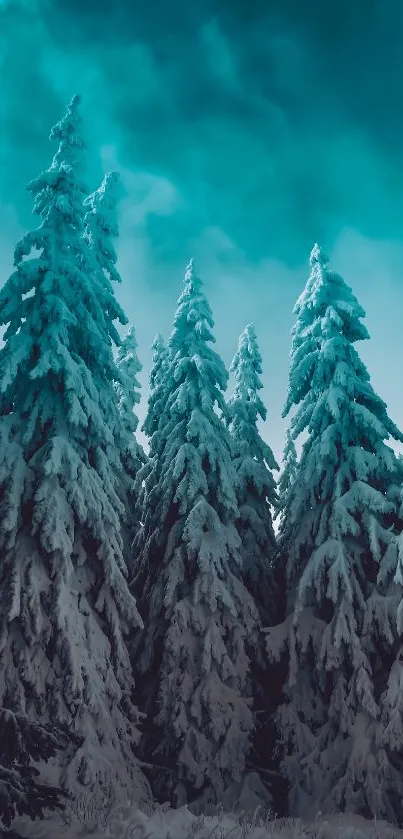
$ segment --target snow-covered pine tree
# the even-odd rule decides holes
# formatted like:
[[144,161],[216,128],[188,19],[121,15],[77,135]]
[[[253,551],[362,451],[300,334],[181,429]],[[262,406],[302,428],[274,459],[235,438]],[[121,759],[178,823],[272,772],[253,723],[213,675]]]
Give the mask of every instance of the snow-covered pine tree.
[[260,377],[262,373],[262,360],[254,327],[250,323],[240,336],[237,350],[230,369],[235,379],[234,395],[228,401],[230,435],[234,445],[234,463],[239,481],[237,495],[239,514],[237,528],[240,538],[245,584],[259,608],[264,626],[276,619],[277,612],[272,583],[272,563],[277,549],[271,514],[278,504],[275,482],[272,471],[278,469],[272,450],[262,438],[257,425],[259,419],[266,421],[267,411],[258,393],[263,387]]
[[148,570],[141,592],[145,631],[133,653],[139,670],[143,704],[154,724],[143,741],[147,758],[167,767],[159,776],[156,789],[179,804],[194,799],[223,804],[245,776],[254,723],[251,705],[250,665],[245,648],[247,638],[253,643],[258,623],[258,611],[243,582],[239,538],[234,524],[238,516],[235,487],[236,475],[231,458],[231,441],[221,414],[227,414],[223,396],[228,376],[222,361],[211,347],[213,317],[192,261],[186,271],[184,291],[180,297],[169,344],[171,358],[164,380],[164,414],[151,442],[154,453],[151,470],[145,479],[147,499],[140,564]]
[[294,441],[290,429],[286,430],[286,441],[283,453],[280,476],[277,485],[279,501],[277,510],[275,510],[274,519],[279,518],[279,526],[280,532],[283,528],[284,512],[287,506],[288,495],[296,479],[298,464],[297,455]]
[[163,410],[164,404],[163,397],[165,386],[165,378],[168,368],[168,349],[162,336],[159,332],[155,338],[152,345],[152,365],[149,377],[150,392],[149,394],[147,414],[142,427],[142,431],[150,438],[150,442],[158,426]]
[[89,254],[92,267],[96,269],[95,278],[99,284],[98,293],[102,295],[103,328],[113,344],[120,345],[120,338],[114,322],[118,321],[121,325],[126,325],[129,320],[116,300],[112,284],[114,282],[120,284],[122,280],[116,266],[117,260],[117,255],[113,240],[118,238],[119,234],[117,212],[118,203],[122,189],[119,174],[112,171],[105,175],[101,184],[98,188],[84,199],[85,214],[84,219],[84,240]]
[[[158,332],[152,344],[152,364],[149,376],[149,393],[147,413],[141,430],[148,436],[149,450],[146,460],[137,473],[134,488],[134,494],[136,499],[135,518],[141,524],[145,519],[151,486],[152,477],[155,473],[154,453],[160,436],[156,433],[164,417],[166,378],[168,367],[168,349],[162,335]],[[144,548],[145,533],[141,526],[137,530],[134,539],[131,552],[130,569],[135,578],[134,583],[134,588],[141,591],[144,578],[142,574],[148,571],[140,559],[146,555]]]
[[[59,788],[38,783],[39,770],[33,765],[40,760],[47,761],[67,742],[65,734],[53,727],[46,727],[28,720],[25,715],[16,714],[9,710],[2,708],[0,712],[0,827],[9,829],[16,816],[27,816],[32,820],[43,818],[44,810],[58,810],[64,807],[65,797]],[[18,836],[13,830],[12,837]],[[6,831],[3,835],[11,835]]]
[[381,558],[376,587],[367,604],[364,632],[375,632],[378,656],[374,666],[376,695],[379,696],[380,716],[376,742],[377,754],[377,789],[381,791],[377,805],[377,815],[382,818],[399,826],[403,823],[403,645],[403,526],[403,457],[399,453],[397,458],[400,493],[398,500],[398,517],[396,538]]
[[[117,424],[114,436],[115,444],[109,451],[111,465],[117,477],[119,495],[124,506],[122,525],[124,541],[124,555],[127,562],[130,555],[132,540],[139,527],[134,490],[134,481],[138,470],[146,459],[144,451],[134,436],[138,423],[134,410],[140,399],[137,375],[142,368],[137,355],[137,344],[134,327],[130,328],[125,337],[121,339],[114,324],[115,320],[124,326],[129,321],[114,296],[113,282],[121,283],[121,278],[116,266],[117,254],[113,242],[119,236],[117,212],[118,201],[122,190],[119,173],[110,171],[105,176],[99,188],[83,201],[87,211],[84,219],[85,231],[84,239],[87,245],[91,266],[95,266],[92,275],[97,288],[102,309],[105,313],[105,330],[113,344],[118,347],[116,368],[119,378],[115,383],[118,410],[116,414]],[[112,413],[110,385],[110,380],[100,381],[100,399],[104,400],[106,411]]]
[[[121,340],[114,321],[126,326],[128,320],[114,295],[113,283],[121,283],[121,278],[116,266],[117,256],[113,241],[118,235],[117,205],[122,189],[118,172],[110,172],[105,175],[100,186],[84,200],[85,213],[84,220],[84,231],[85,253],[88,265],[87,269],[91,276],[98,298],[103,320],[103,326],[109,347],[113,345],[120,347]],[[126,432],[122,428],[118,409],[120,378],[115,383],[116,396],[114,405],[110,404],[111,397],[110,376],[104,376],[101,369],[101,377],[97,382],[100,404],[109,417],[114,413],[117,425],[113,435],[114,442],[122,429],[124,439]],[[126,439],[120,446],[119,443],[108,447],[108,456],[111,462],[112,471],[115,472],[118,491],[124,507],[124,519],[127,515],[128,505],[128,483],[122,476],[121,449],[126,447]],[[119,377],[117,364],[113,375]],[[125,479],[126,475],[123,469]]]
[[[240,335],[237,350],[230,369],[235,379],[234,393],[228,402],[229,428],[233,445],[233,461],[238,477],[237,496],[239,515],[236,524],[241,541],[241,553],[245,585],[258,607],[262,626],[269,626],[283,619],[282,605],[283,599],[275,578],[276,541],[273,529],[272,512],[277,509],[278,501],[273,471],[279,468],[270,447],[262,438],[258,426],[258,420],[266,420],[267,412],[259,393],[263,387],[261,380],[262,360],[254,326],[250,323]],[[253,647],[247,647],[251,662],[252,684],[256,717],[256,729],[254,743],[255,762],[272,770],[274,765],[268,754],[272,755],[275,739],[272,722],[273,711],[278,706],[281,689],[281,681],[278,677],[278,668],[272,664],[268,667],[264,647],[264,637],[262,632],[257,642],[253,638]],[[272,790],[276,799],[276,787],[272,784]]]
[[[84,239],[84,199],[87,191],[83,182],[84,143],[82,139],[79,97],[74,97],[64,118],[52,130],[50,139],[58,141],[58,150],[49,168],[27,186],[34,198],[34,213],[42,217],[38,228],[24,236],[14,251],[15,270],[0,292],[0,323],[5,325],[4,345],[0,351],[0,393],[11,410],[0,415],[0,705],[41,724],[63,723],[84,740],[81,748],[66,751],[60,763],[61,783],[72,794],[76,811],[91,804],[100,817],[114,799],[136,799],[149,789],[132,750],[138,739],[138,714],[130,699],[132,684],[130,663],[124,638],[141,620],[127,585],[118,512],[121,508],[109,453],[114,444],[116,396],[112,384],[118,376],[109,339],[113,333],[95,275]],[[104,397],[108,381],[110,389],[110,415]]]
[[119,444],[124,475],[126,479],[127,513],[124,524],[124,540],[127,547],[125,554],[129,565],[132,552],[132,544],[140,525],[137,511],[138,507],[136,493],[136,478],[142,466],[148,461],[143,448],[135,437],[139,421],[135,411],[140,401],[140,384],[137,377],[142,368],[137,352],[138,346],[134,326],[131,326],[122,340],[118,349],[116,363],[121,379],[116,385],[119,404],[120,427]]
[[306,288],[296,304],[297,323],[294,332],[288,397],[284,414],[297,405],[292,424],[294,438],[307,431],[296,479],[290,490],[284,515],[288,595],[287,621],[268,633],[268,652],[273,656],[286,647],[289,667],[285,688],[285,701],[277,717],[284,751],[283,767],[290,784],[290,810],[293,815],[347,810],[368,816],[383,813],[382,765],[384,756],[377,744],[380,733],[377,675],[379,642],[389,631],[368,619],[369,600],[375,595],[379,561],[395,553],[396,491],[397,459],[384,440],[403,438],[388,416],[384,402],[374,393],[367,370],[353,345],[369,335],[361,320],[366,315],[342,277],[327,268],[327,260],[317,245],[311,253],[311,274]]

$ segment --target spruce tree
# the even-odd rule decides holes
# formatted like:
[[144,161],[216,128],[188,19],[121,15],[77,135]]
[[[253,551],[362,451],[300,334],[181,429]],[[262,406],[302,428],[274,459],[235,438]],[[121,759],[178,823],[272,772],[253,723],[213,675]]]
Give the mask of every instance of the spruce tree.
[[129,323],[127,317],[120,306],[115,297],[112,283],[120,284],[122,280],[116,266],[117,260],[117,255],[113,240],[118,238],[119,234],[117,212],[118,202],[122,189],[118,172],[109,172],[104,177],[100,186],[84,200],[85,213],[84,220],[84,240],[94,281],[97,282],[97,291],[101,298],[100,302],[103,322],[103,328],[113,344],[120,345],[120,337],[115,325],[116,320],[122,325]]
[[277,549],[272,520],[272,512],[278,505],[276,486],[272,470],[279,469],[270,446],[262,439],[257,424],[259,419],[266,421],[267,411],[258,393],[263,387],[260,377],[262,373],[262,360],[254,327],[250,323],[240,336],[237,350],[230,369],[235,378],[235,391],[228,403],[229,413],[229,427],[234,447],[234,463],[239,481],[237,496],[239,511],[237,527],[241,542],[241,553],[246,587],[259,607],[263,622],[266,626],[276,613],[273,594],[272,563]]
[[369,619],[371,600],[377,597],[377,577],[380,563],[389,564],[396,551],[396,483],[398,476],[397,458],[385,441],[403,437],[388,416],[385,404],[372,389],[369,375],[353,344],[370,336],[362,322],[365,313],[341,277],[327,268],[327,260],[316,245],[311,254],[311,272],[306,289],[297,302],[288,396],[285,415],[296,405],[297,409],[292,421],[293,436],[307,432],[296,479],[288,494],[284,515],[288,598],[286,622],[268,633],[268,651],[273,657],[287,651],[288,671],[278,721],[283,752],[283,768],[290,785],[290,811],[293,816],[345,810],[368,816],[380,815],[383,810],[382,768],[383,756],[377,745],[380,734],[380,692],[383,688],[378,673],[383,664],[378,652],[386,644],[387,628]]
[[147,414],[142,427],[143,432],[151,439],[158,426],[160,420],[163,413],[163,397],[165,385],[165,377],[168,367],[168,349],[162,336],[159,332],[155,338],[152,345],[152,367],[150,372],[149,381],[150,389]]
[[214,804],[226,802],[245,777],[254,724],[251,703],[250,665],[245,644],[257,637],[258,615],[256,607],[243,582],[240,542],[235,525],[238,514],[236,495],[236,475],[231,458],[231,441],[224,422],[226,407],[223,396],[228,376],[221,358],[211,349],[213,320],[211,310],[192,262],[186,272],[184,289],[180,298],[169,343],[170,363],[164,376],[163,415],[150,443],[155,454],[145,482],[147,501],[139,562],[147,571],[141,589],[145,631],[134,651],[144,707],[153,723],[144,742],[144,754],[166,768],[158,777],[155,790],[178,804],[195,799]]
[[[403,698],[402,692],[403,680],[403,649],[402,645],[403,627],[403,535],[402,531],[403,515],[403,459],[400,453],[397,457],[399,493],[397,502],[398,514],[396,537],[381,558],[377,580],[377,585],[367,603],[365,631],[376,633],[377,658],[374,666],[376,695],[380,697],[379,703],[380,713],[376,741],[376,776],[372,784],[377,791],[376,802],[376,816],[400,826],[403,820]],[[391,486],[388,495],[392,494]]]
[[284,525],[284,512],[287,507],[288,497],[296,478],[298,466],[297,455],[294,441],[290,429],[286,430],[286,442],[284,448],[280,475],[277,486],[278,490],[279,503],[274,515],[274,519],[279,518],[279,525],[280,533]]
[[[65,797],[60,788],[38,782],[39,770],[34,766],[39,760],[47,761],[54,756],[59,749],[66,745],[66,735],[54,727],[46,727],[28,720],[25,715],[16,714],[3,708],[0,711],[0,827],[9,829],[16,816],[27,816],[32,820],[44,818],[44,810],[51,811],[64,809]],[[3,835],[17,837],[17,833],[7,830]]]
[[138,425],[138,420],[135,410],[140,401],[140,384],[137,377],[142,368],[138,358],[137,351],[138,346],[134,326],[131,326],[118,348],[116,364],[121,378],[120,383],[116,383],[116,387],[119,403],[120,433],[120,457],[123,468],[123,473],[126,480],[127,512],[124,527],[125,542],[127,546],[125,553],[130,564],[132,544],[140,525],[137,507],[136,479],[140,469],[147,462],[147,458],[142,447],[135,437]]
[[136,521],[139,522],[131,549],[130,569],[134,578],[132,585],[141,591],[144,578],[143,574],[148,572],[140,558],[146,556],[144,549],[145,530],[143,531],[142,524],[146,516],[151,484],[155,470],[155,461],[154,456],[158,437],[156,433],[164,415],[164,389],[166,385],[166,376],[168,368],[168,349],[162,336],[159,332],[152,343],[152,365],[149,377],[149,393],[147,413],[141,430],[148,436],[149,452],[143,464],[137,473],[134,486],[134,493],[136,500],[136,505],[134,513]]
[[[99,188],[85,199],[84,204],[87,211],[84,219],[85,235],[91,266],[95,266],[92,274],[102,308],[105,314],[104,327],[110,341],[118,347],[115,372],[115,390],[117,397],[115,444],[109,451],[109,457],[113,471],[116,475],[118,494],[125,510],[120,515],[124,540],[124,554],[126,561],[130,555],[131,543],[139,526],[134,488],[134,483],[137,472],[146,459],[144,452],[134,436],[138,423],[134,410],[140,399],[137,375],[142,368],[137,355],[137,344],[134,327],[130,328],[122,340],[115,326],[115,320],[125,326],[129,321],[115,298],[112,282],[121,283],[121,278],[116,266],[117,255],[113,240],[119,236],[117,207],[122,188],[118,172],[109,172],[105,176]],[[111,414],[110,378],[100,382],[100,398],[104,398],[106,411]],[[104,394],[102,387],[106,385]]]
[[132,684],[125,636],[142,622],[127,585],[119,517],[122,506],[116,490],[116,475],[110,463],[116,425],[114,379],[118,377],[111,347],[113,331],[100,289],[99,275],[84,238],[84,198],[88,191],[83,181],[84,144],[82,139],[79,97],[74,97],[64,118],[52,130],[50,139],[58,141],[58,149],[49,168],[27,186],[34,198],[34,213],[40,217],[39,227],[24,236],[14,251],[15,270],[0,292],[0,323],[5,325],[4,345],[0,351],[0,390],[4,409],[0,416],[0,705],[43,725],[61,722],[82,739],[82,746],[65,750],[60,761],[61,783],[71,793],[76,811],[91,804],[100,816],[114,799],[135,799],[148,790],[132,748],[138,742],[138,714],[130,699]]
[[[117,492],[121,502],[117,510],[120,519],[125,522],[128,516],[129,504],[129,479],[122,465],[122,457],[125,461],[126,430],[122,423],[118,408],[118,403],[121,395],[119,390],[122,386],[118,365],[111,366],[110,346],[114,345],[120,348],[121,340],[114,321],[126,326],[129,321],[115,298],[112,283],[121,283],[121,277],[116,267],[117,255],[113,242],[118,236],[117,205],[121,189],[120,179],[118,173],[110,172],[105,175],[100,186],[84,200],[85,213],[84,220],[84,231],[85,255],[87,263],[86,271],[91,277],[99,305],[98,318],[102,318],[102,325],[106,339],[106,352],[108,356],[109,375],[105,376],[102,367],[100,376],[96,379],[98,371],[94,369],[93,374],[98,390],[100,404],[104,413],[115,418],[116,428],[112,428],[113,434],[113,444],[108,446],[108,457]],[[111,376],[119,380],[115,382],[116,397],[111,404]]]
[[[258,426],[258,420],[266,420],[267,412],[259,394],[263,386],[261,381],[262,361],[254,326],[250,323],[239,337],[238,348],[230,368],[235,377],[235,387],[233,395],[228,402],[229,426],[233,447],[233,461],[238,478],[237,496],[239,515],[236,524],[241,541],[241,553],[245,585],[259,609],[260,625],[266,627],[282,619],[281,605],[282,601],[275,576],[275,564],[277,549],[272,520],[272,512],[277,509],[278,501],[272,469],[279,469],[270,446],[262,439]],[[276,736],[271,721],[273,712],[279,701],[279,687],[281,683],[273,666],[268,667],[264,647],[264,636],[261,631],[257,644],[253,638],[253,646],[247,648],[251,661],[252,685],[257,724],[255,733],[253,755],[258,766],[273,769],[273,760],[267,760],[267,755],[272,753]],[[276,790],[272,783],[272,791],[276,798]]]

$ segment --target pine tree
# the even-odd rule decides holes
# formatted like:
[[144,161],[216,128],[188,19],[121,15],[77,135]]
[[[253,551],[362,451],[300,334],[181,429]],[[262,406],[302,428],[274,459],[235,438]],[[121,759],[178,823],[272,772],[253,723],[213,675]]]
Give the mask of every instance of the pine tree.
[[238,348],[231,366],[235,379],[235,391],[228,403],[230,421],[229,426],[234,446],[234,463],[239,479],[238,504],[240,516],[236,524],[241,541],[241,552],[246,587],[259,607],[263,622],[266,626],[276,613],[273,594],[272,565],[276,550],[276,543],[272,521],[272,509],[276,509],[278,502],[272,470],[278,469],[272,450],[260,435],[257,425],[259,419],[265,421],[267,413],[259,394],[263,386],[260,377],[262,373],[262,360],[254,327],[250,323],[240,336]]
[[[63,809],[65,802],[65,796],[59,788],[39,783],[38,778],[39,773],[34,764],[41,760],[48,762],[65,743],[65,734],[53,727],[46,728],[30,721],[24,715],[14,714],[11,710],[0,709],[0,827],[9,829],[16,816],[27,816],[33,820],[43,818],[45,809],[49,811]],[[17,836],[18,834],[7,831],[5,835]]]
[[141,463],[145,462],[145,455],[135,436],[138,426],[138,418],[135,413],[136,406],[140,403],[140,384],[137,377],[142,368],[137,353],[138,345],[134,326],[131,326],[121,342],[117,352],[117,366],[122,382],[117,388],[119,399],[119,412],[122,426],[127,440],[127,444],[124,450],[124,456],[128,472],[134,476]]
[[[403,569],[402,565],[403,553],[403,457],[398,453],[397,460],[400,495],[398,499],[398,519],[396,537],[381,558],[377,581],[377,585],[367,603],[365,632],[375,632],[376,639],[377,657],[374,666],[376,695],[380,697],[379,703],[380,711],[376,742],[376,770],[377,776],[373,783],[378,792],[376,800],[376,815],[399,826],[403,820],[403,697],[402,693],[403,681]],[[390,486],[389,495],[393,492]]]
[[165,383],[165,378],[168,368],[168,349],[161,334],[157,333],[152,345],[152,366],[149,378],[150,392],[148,402],[148,408],[146,417],[142,427],[143,432],[151,439],[157,429],[164,408],[163,398]]
[[[122,341],[113,322],[117,321],[124,326],[129,322],[115,298],[112,283],[121,283],[121,278],[116,266],[117,254],[113,242],[119,235],[117,215],[117,206],[122,189],[118,172],[109,172],[104,178],[100,187],[83,201],[87,211],[84,219],[85,229],[85,241],[87,245],[91,264],[95,266],[92,276],[97,286],[99,298],[105,315],[104,327],[110,341],[118,347],[115,375],[115,391],[117,395],[116,408],[116,444],[108,451],[112,468],[117,477],[117,489],[124,508],[122,523],[125,560],[129,557],[131,544],[139,526],[134,485],[137,472],[146,459],[144,451],[134,437],[138,423],[134,410],[140,399],[137,375],[142,368],[137,355],[137,343],[133,326]],[[107,413],[111,414],[111,398],[109,378],[100,384],[100,397],[104,397]],[[107,386],[103,395],[102,383]]]
[[34,198],[34,213],[42,217],[38,228],[24,236],[14,251],[15,270],[0,293],[0,323],[7,326],[0,354],[0,392],[7,409],[0,414],[0,705],[41,724],[62,723],[83,739],[83,746],[63,752],[63,786],[72,794],[76,811],[91,801],[100,816],[115,798],[134,799],[148,790],[131,747],[138,741],[138,715],[129,697],[132,686],[125,636],[142,622],[126,582],[119,517],[122,507],[116,489],[116,476],[110,462],[116,424],[113,382],[117,376],[111,345],[112,326],[104,309],[97,271],[84,238],[84,199],[87,191],[83,182],[83,145],[78,97],[73,99],[64,118],[52,129],[51,138],[60,144],[50,167],[27,186]]
[[[102,324],[108,348],[115,344],[119,349],[122,341],[115,325],[115,320],[122,325],[128,324],[128,319],[115,298],[112,283],[121,283],[121,277],[116,267],[117,255],[113,242],[118,236],[117,205],[121,189],[120,179],[117,172],[109,172],[104,178],[100,186],[84,200],[85,213],[84,220],[84,232],[85,254],[87,261],[87,271],[91,276],[99,306],[98,317],[102,317]],[[99,400],[103,410],[110,417],[114,414],[116,427],[113,431],[113,445],[108,446],[108,456],[121,504],[118,509],[118,513],[123,522],[127,518],[129,503],[128,495],[129,489],[128,477],[122,465],[120,454],[125,460],[125,430],[122,425],[118,407],[121,385],[118,365],[112,366],[109,352],[109,375],[105,376],[101,367],[101,374],[96,383],[99,395]],[[115,386],[116,397],[111,404],[111,376],[116,377]],[[123,432],[123,439],[114,444]],[[94,378],[98,371],[94,370]]]
[[227,414],[223,396],[228,376],[222,361],[210,346],[214,319],[191,261],[186,273],[184,290],[180,298],[169,343],[170,363],[164,376],[163,417],[150,442],[155,455],[145,482],[147,501],[139,563],[148,570],[142,589],[142,606],[146,629],[133,653],[139,669],[144,708],[154,723],[144,741],[146,754],[167,767],[157,781],[156,790],[171,797],[177,804],[192,798],[217,803],[226,801],[232,787],[240,784],[245,775],[254,723],[251,707],[250,663],[244,646],[257,635],[258,612],[243,583],[239,539],[235,525],[238,514],[235,489],[236,475],[231,459],[231,442],[221,415]]
[[116,386],[119,402],[120,430],[120,443],[121,461],[127,486],[127,512],[124,530],[125,540],[127,547],[125,554],[130,562],[132,544],[140,526],[139,520],[136,487],[136,479],[140,469],[146,464],[148,459],[142,447],[135,437],[138,425],[138,420],[135,410],[140,401],[140,384],[137,377],[142,368],[138,358],[137,351],[138,346],[134,327],[132,325],[122,340],[117,353],[117,367],[122,380]]
[[[245,586],[258,607],[260,618],[260,628],[268,626],[280,620],[283,616],[281,610],[282,600],[275,576],[275,564],[277,549],[272,520],[272,511],[277,509],[278,501],[275,481],[271,470],[279,469],[271,449],[261,436],[258,427],[258,420],[266,420],[267,412],[259,393],[262,389],[262,360],[254,327],[250,323],[240,335],[237,351],[231,366],[235,381],[234,393],[228,402],[229,428],[233,445],[233,460],[238,479],[237,497],[239,514],[236,524],[241,541],[241,553]],[[281,682],[273,665],[268,668],[264,648],[264,636],[261,631],[257,644],[254,638],[252,647],[246,644],[251,663],[252,685],[257,724],[255,733],[253,753],[259,766],[273,769],[273,762],[267,759],[267,755],[272,753],[275,741],[275,733],[271,722],[273,711],[278,706]],[[272,785],[272,791],[276,798],[277,790]]]
[[122,280],[116,266],[117,260],[117,254],[112,240],[118,238],[119,234],[117,214],[117,206],[122,189],[118,172],[110,172],[105,175],[99,188],[85,198],[84,203],[85,210],[84,223],[84,239],[94,280],[98,284],[97,292],[101,298],[102,325],[112,344],[120,346],[120,338],[114,322],[118,321],[121,325],[126,325],[128,321],[127,317],[118,303],[114,295],[113,282],[120,284]]
[[283,454],[281,471],[277,487],[278,489],[279,503],[274,515],[275,520],[278,516],[280,521],[279,529],[282,530],[284,525],[284,512],[287,507],[288,497],[296,478],[298,466],[297,455],[294,441],[290,430],[287,428],[286,437],[286,441]]
[[[152,365],[149,377],[149,384],[150,388],[147,413],[141,430],[149,437],[149,454],[144,463],[138,471],[134,486],[134,493],[136,500],[135,517],[138,522],[142,523],[146,516],[152,477],[155,473],[154,449],[158,448],[157,443],[159,436],[156,432],[159,428],[164,414],[164,389],[166,385],[165,379],[168,369],[168,349],[162,336],[159,332],[152,343]],[[141,526],[137,529],[132,546],[132,556],[130,564],[130,568],[134,576],[133,586],[141,591],[143,582],[147,569],[140,557],[147,555],[144,551],[144,533]]]
[[377,669],[382,666],[378,650],[387,643],[388,625],[370,619],[371,601],[377,594],[377,577],[380,561],[388,564],[395,551],[397,459],[385,440],[403,438],[388,416],[385,404],[374,392],[367,371],[353,344],[370,336],[361,321],[365,314],[352,292],[339,275],[329,270],[324,255],[316,245],[311,254],[311,274],[304,292],[297,302],[288,396],[285,413],[298,406],[292,421],[293,437],[307,431],[296,479],[290,490],[284,512],[288,597],[286,622],[269,633],[268,652],[273,656],[287,650],[289,668],[278,720],[284,752],[283,768],[290,783],[290,811],[294,816],[345,810],[372,816],[382,814],[384,793],[381,782],[383,755],[377,746],[381,730],[379,719],[380,685]]

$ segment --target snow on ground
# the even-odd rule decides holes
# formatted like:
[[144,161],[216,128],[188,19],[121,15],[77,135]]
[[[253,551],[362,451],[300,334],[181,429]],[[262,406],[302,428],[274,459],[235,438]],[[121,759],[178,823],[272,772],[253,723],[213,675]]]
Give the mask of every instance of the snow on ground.
[[325,818],[318,817],[315,822],[305,822],[293,819],[272,819],[260,820],[258,812],[251,816],[236,817],[229,815],[196,817],[185,806],[177,810],[168,809],[163,806],[155,806],[147,812],[130,807],[120,807],[111,814],[104,829],[89,833],[72,832],[72,828],[57,820],[29,823],[19,820],[12,826],[28,839],[81,839],[85,835],[90,836],[94,839],[403,839],[403,831],[380,821],[369,821],[358,816],[336,815]]

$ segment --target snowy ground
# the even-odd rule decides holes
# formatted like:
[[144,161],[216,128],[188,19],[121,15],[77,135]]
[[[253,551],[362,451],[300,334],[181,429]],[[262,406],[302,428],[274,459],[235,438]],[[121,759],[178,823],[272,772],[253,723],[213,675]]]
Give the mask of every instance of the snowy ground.
[[[369,821],[357,816],[337,815],[326,818],[319,818],[313,823],[289,819],[260,821],[258,813],[252,818],[235,818],[227,815],[219,817],[196,817],[185,807],[175,811],[157,806],[147,813],[137,809],[121,807],[112,814],[104,830],[94,831],[86,835],[96,839],[403,839],[403,831],[381,822]],[[81,839],[84,833],[73,833],[71,827],[64,825],[57,821],[31,823],[15,822],[14,827],[20,831],[22,836],[32,839]]]

